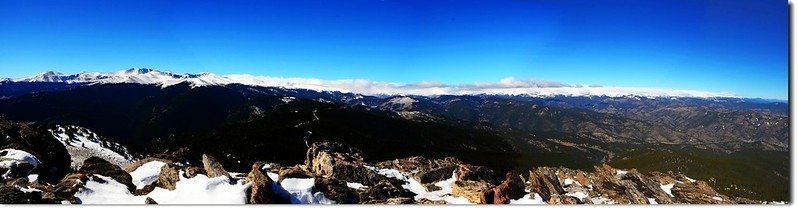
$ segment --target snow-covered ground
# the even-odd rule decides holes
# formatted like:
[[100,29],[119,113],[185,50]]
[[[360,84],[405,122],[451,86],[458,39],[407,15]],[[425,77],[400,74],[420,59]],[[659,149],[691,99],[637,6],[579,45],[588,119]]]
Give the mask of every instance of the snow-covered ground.
[[[102,140],[100,136],[93,132],[85,128],[74,126],[58,126],[54,129],[49,130],[56,140],[57,140],[63,144],[72,158],[72,167],[79,167],[84,160],[90,157],[94,156],[102,158],[111,163],[124,168],[132,162],[133,156],[128,152],[126,148],[118,144]],[[117,151],[112,150],[110,147],[116,147]],[[75,132],[71,135],[66,132]]]
[[[90,179],[85,185],[75,196],[84,204],[144,204],[146,197],[150,197],[160,204],[245,204],[247,200],[246,195],[251,184],[239,177],[237,181],[231,184],[229,178],[223,176],[211,178],[201,174],[191,178],[184,178],[182,170],[179,174],[180,180],[176,183],[175,190],[169,190],[157,187],[147,195],[135,196],[127,190],[126,186],[107,176],[93,175],[106,182],[98,182]],[[291,198],[291,203],[316,204],[333,204],[334,201],[327,199],[321,192],[313,193],[314,179],[285,178],[280,184],[275,183],[272,188],[275,193]],[[130,173],[134,184],[139,189],[157,180],[161,168],[165,163],[158,161],[152,161],[144,164]],[[277,182],[278,175],[270,172],[268,176]]]
[[280,182],[280,186],[290,193],[292,198],[298,199],[298,202],[302,204],[334,204],[335,202],[325,197],[322,192],[312,193],[312,189],[315,183],[315,179],[311,178],[287,178]]
[[246,201],[246,190],[251,186],[240,181],[231,185],[228,177],[221,177],[209,178],[204,175],[198,175],[192,178],[184,178],[180,172],[180,179],[176,184],[176,189],[172,191],[156,187],[153,191],[146,195],[139,196],[135,196],[127,190],[126,186],[108,177],[95,174],[93,177],[98,177],[106,183],[97,182],[93,180],[89,180],[75,195],[82,204],[144,204],[146,197],[150,197],[160,204],[244,204]]
[[[538,205],[542,204],[546,204],[548,203],[544,202],[542,198],[539,194],[535,193],[533,194],[527,194],[525,195],[521,198],[517,200],[510,200],[510,204],[538,204]],[[527,192],[529,192],[528,189]]]

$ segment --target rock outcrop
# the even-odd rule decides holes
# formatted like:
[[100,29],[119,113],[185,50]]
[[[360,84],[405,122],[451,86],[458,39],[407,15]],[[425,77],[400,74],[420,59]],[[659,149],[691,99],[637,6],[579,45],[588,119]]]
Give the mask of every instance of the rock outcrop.
[[486,182],[482,181],[459,180],[452,183],[452,195],[456,197],[464,197],[470,202],[480,204],[487,204],[492,203],[493,196],[486,196],[487,191],[492,188],[492,185]]
[[279,196],[274,192],[273,188],[275,182],[270,179],[267,175],[262,169],[264,163],[260,162],[256,162],[252,167],[245,179],[247,182],[251,183],[248,202],[252,204],[285,204],[290,203],[290,199],[284,198]]
[[38,181],[49,183],[58,183],[61,179],[72,171],[70,155],[62,144],[55,139],[45,126],[33,123],[19,123],[10,121],[0,118],[0,150],[5,149],[13,149],[27,152],[35,156],[41,163],[29,173],[38,175]]
[[143,204],[158,204],[155,200],[149,197],[146,197],[145,199],[145,203]]
[[[396,179],[387,177],[378,173],[364,162],[360,150],[354,148],[342,146],[342,144],[329,142],[318,142],[311,145],[306,154],[307,158],[304,164],[315,177],[324,177],[347,182],[357,182],[369,187],[364,190],[358,190],[359,203],[384,203],[393,198],[412,198],[415,194],[403,188],[404,182]],[[347,198],[349,195],[345,197],[335,197],[339,200],[346,201],[355,201]]]
[[360,197],[357,192],[358,190],[348,187],[345,181],[340,180],[332,178],[326,178],[320,177],[315,179],[315,183],[313,189],[314,192],[321,192],[328,198],[334,201],[339,204],[356,204],[360,203]]
[[161,166],[160,173],[156,182],[156,186],[162,188],[169,190],[175,190],[176,188],[176,183],[180,180],[178,170],[174,167],[168,164]]
[[[592,203],[596,202],[620,204],[649,204],[655,202],[659,204],[719,204],[754,203],[754,201],[743,198],[732,198],[719,194],[705,182],[688,178],[681,174],[653,172],[649,174],[643,174],[634,169],[630,170],[621,170],[605,165],[595,166],[593,173],[564,168],[538,167],[530,172],[528,189],[533,193],[538,193],[548,204],[571,204]],[[670,193],[665,191],[666,187],[670,187]]]
[[215,158],[211,156],[203,154],[202,159],[202,163],[205,171],[208,177],[212,178],[215,177],[219,177],[223,176],[228,178],[231,179],[231,183],[233,181],[231,176]]
[[456,176],[457,174],[457,180],[462,181],[482,181],[487,182],[491,184],[498,184],[504,179],[502,175],[497,175],[494,171],[489,168],[482,166],[478,166],[467,164],[460,164],[457,169]]
[[500,184],[491,190],[493,197],[492,203],[497,204],[508,204],[512,200],[516,200],[521,198],[526,194],[524,181],[518,175],[513,172],[507,172],[505,181]]
[[308,168],[303,165],[294,165],[296,166],[284,167],[279,168],[278,173],[279,177],[279,181],[281,181],[286,178],[313,178],[314,174],[306,170]]
[[552,195],[560,195],[565,194],[565,190],[561,187],[559,179],[556,174],[556,170],[554,168],[544,167],[539,167],[529,172],[529,188],[532,192],[537,193],[542,197],[543,201],[549,201]]
[[120,167],[109,162],[101,158],[97,157],[90,157],[84,161],[82,166],[78,169],[77,173],[88,174],[95,174],[109,177],[120,183],[125,185],[132,194],[136,189],[135,185],[132,182],[132,178],[128,172],[124,171]]

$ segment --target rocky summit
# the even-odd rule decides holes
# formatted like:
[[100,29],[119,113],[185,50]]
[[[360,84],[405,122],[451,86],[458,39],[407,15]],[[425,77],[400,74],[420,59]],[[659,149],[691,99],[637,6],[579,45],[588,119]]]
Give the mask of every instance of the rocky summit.
[[[361,150],[332,142],[319,142],[309,145],[304,164],[288,166],[264,162],[255,162],[247,173],[229,172],[212,155],[204,155],[200,158],[185,158],[194,154],[185,148],[140,159],[125,167],[120,167],[97,157],[91,157],[81,162],[82,166],[54,182],[40,180],[36,178],[56,177],[57,172],[50,173],[31,171],[45,163],[32,154],[27,155],[28,160],[1,156],[0,165],[17,161],[17,166],[4,166],[5,173],[0,184],[0,202],[10,204],[33,203],[66,204],[89,204],[110,203],[133,204],[197,204],[210,203],[233,204],[288,204],[293,203],[316,204],[750,204],[767,203],[738,197],[731,197],[718,193],[707,182],[693,179],[683,174],[671,172],[659,172],[641,173],[635,169],[627,170],[614,168],[605,164],[588,171],[558,167],[536,167],[526,172],[499,172],[489,168],[465,163],[455,157],[431,158],[416,156],[373,163],[366,162]],[[9,149],[4,151],[22,155],[26,151]],[[29,164],[38,160],[43,164]]]

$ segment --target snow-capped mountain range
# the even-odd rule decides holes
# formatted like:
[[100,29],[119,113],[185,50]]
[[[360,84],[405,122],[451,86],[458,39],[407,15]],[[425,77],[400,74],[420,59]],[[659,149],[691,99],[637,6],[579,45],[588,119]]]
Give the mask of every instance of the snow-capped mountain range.
[[85,72],[69,75],[50,71],[26,78],[16,79],[6,79],[6,81],[23,82],[47,82],[97,84],[122,83],[152,84],[166,87],[186,82],[195,87],[214,85],[240,84],[244,85],[268,87],[279,87],[291,89],[306,89],[320,91],[336,91],[369,95],[417,95],[424,96],[490,94],[539,96],[543,97],[560,95],[571,96],[600,96],[617,97],[630,96],[653,97],[697,97],[701,98],[720,97],[737,97],[730,93],[721,93],[691,90],[627,87],[620,87],[585,85],[572,85],[549,81],[539,80],[522,80],[509,77],[493,83],[481,83],[454,85],[449,85],[436,82],[424,82],[409,84],[403,84],[373,81],[362,79],[326,80],[311,78],[291,78],[260,76],[255,76],[246,74],[216,75],[211,73],[189,74],[180,74],[143,68],[133,68],[129,69],[111,72]]

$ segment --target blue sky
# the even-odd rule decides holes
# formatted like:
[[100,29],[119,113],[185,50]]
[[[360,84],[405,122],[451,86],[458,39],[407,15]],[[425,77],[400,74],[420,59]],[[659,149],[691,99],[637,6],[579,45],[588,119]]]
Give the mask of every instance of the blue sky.
[[351,79],[355,78],[404,83],[435,80],[448,84],[496,81],[504,77],[533,78],[573,84],[594,84],[610,86],[671,88],[733,93],[747,97],[786,99],[788,78],[787,51],[787,3],[782,0],[600,0],[493,0],[489,1],[445,0],[367,0],[201,1],[125,0],[103,1],[0,1],[0,77],[22,77],[49,70],[71,73],[86,71],[111,71],[133,67],[145,67],[183,73],[210,72],[221,74],[245,73],[259,75],[332,79]]

